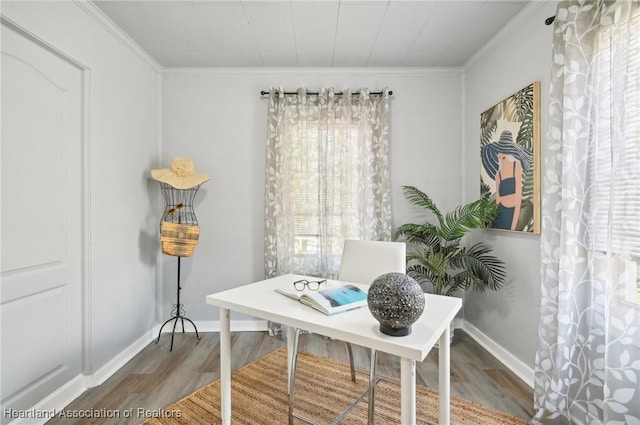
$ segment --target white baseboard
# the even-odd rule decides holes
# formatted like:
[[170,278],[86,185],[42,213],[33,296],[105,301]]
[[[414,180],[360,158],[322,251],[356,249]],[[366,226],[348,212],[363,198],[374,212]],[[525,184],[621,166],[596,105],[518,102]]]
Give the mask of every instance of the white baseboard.
[[19,418],[9,422],[9,425],[40,425],[45,423],[88,389],[100,385],[104,382],[136,355],[154,339],[153,333],[149,331],[135,341],[92,375],[79,375],[56,390],[41,401],[37,403],[26,411],[32,411],[45,416],[51,413],[51,417],[39,418],[32,417],[23,419]]
[[[94,387],[102,384],[118,370],[134,357],[151,342],[156,339],[161,325],[157,324],[154,328],[142,336],[110,361],[91,376],[85,376],[86,383],[88,388]],[[267,331],[267,321],[263,320],[236,320],[231,322],[231,332],[258,331]],[[196,321],[195,324],[200,332],[219,332],[220,328],[219,321]],[[187,323],[185,331],[188,333],[195,333],[195,330]],[[172,326],[165,326],[162,334],[172,332]]]
[[[251,332],[268,331],[268,322],[265,320],[231,320],[231,332]],[[219,321],[215,320],[216,321],[194,321],[199,333],[208,332],[219,332],[220,330]],[[185,327],[185,333],[195,333],[194,327],[187,323]],[[162,330],[162,334],[171,333],[173,326],[166,325]],[[161,325],[159,324],[154,326],[152,333],[157,336]],[[176,331],[182,333],[181,324],[177,326]]]
[[463,329],[464,325],[464,319],[457,317],[453,319],[453,325],[454,329]]
[[[78,375],[70,381],[27,410],[40,413],[45,412],[52,412],[52,415],[62,410],[70,403],[88,389],[102,384],[157,337],[160,326],[158,323],[155,327],[140,337],[92,375]],[[261,320],[236,320],[231,322],[231,332],[256,331],[267,331],[267,321]],[[16,418],[7,425],[43,425],[52,417],[38,418]],[[219,321],[202,321],[195,322],[199,332],[219,332]],[[166,327],[163,333],[172,331]]]
[[[265,320],[232,320],[230,324],[231,332],[247,332],[268,331],[268,322]],[[195,323],[198,328],[199,332],[220,332],[220,326],[219,321],[196,321]]]
[[149,344],[154,338],[155,334],[150,331],[148,331],[117,355],[110,361],[97,371],[91,375],[85,376],[86,383],[88,388],[91,388],[102,384],[117,371]]
[[532,388],[534,387],[534,370],[529,366],[516,357],[477,328],[466,320],[462,320],[462,324],[461,328],[470,336],[484,348],[495,357],[528,385]]
[[[53,418],[66,406],[83,393],[87,388],[84,375],[79,375],[74,378],[59,388],[29,409],[24,411],[28,416],[30,411],[34,413],[27,418],[16,418],[7,425],[41,425]],[[36,416],[47,416],[41,418]]]
[[[161,324],[157,324],[152,331],[146,333],[116,356],[91,376],[79,375],[31,408],[39,411],[60,411],[87,389],[101,384],[114,374],[118,370],[152,341],[154,340]],[[456,318],[453,323],[455,328],[462,329],[533,389],[534,375],[533,369],[514,356],[473,325],[462,319]],[[232,332],[255,331],[267,331],[267,321],[261,320],[238,320],[230,322]],[[219,332],[219,321],[201,321],[196,322],[199,332]],[[50,418],[44,418],[40,420],[28,419],[15,419],[9,425],[38,425],[43,424]]]

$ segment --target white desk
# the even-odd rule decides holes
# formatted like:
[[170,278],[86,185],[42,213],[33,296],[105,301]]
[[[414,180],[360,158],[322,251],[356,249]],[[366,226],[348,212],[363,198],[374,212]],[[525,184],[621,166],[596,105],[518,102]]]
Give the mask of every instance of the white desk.
[[292,348],[292,328],[297,328],[399,356],[401,360],[401,424],[408,425],[416,423],[416,389],[415,362],[423,360],[439,339],[439,371],[440,423],[449,425],[450,421],[450,358],[449,325],[461,307],[461,299],[425,294],[425,309],[418,321],[413,324],[411,334],[403,337],[392,337],[379,332],[379,324],[365,307],[330,316],[325,315],[311,308],[275,292],[275,288],[290,288],[294,281],[302,279],[315,280],[307,276],[289,274],[235,288],[206,296],[206,303],[220,308],[220,362],[221,390],[221,416],[223,425],[231,425],[230,314],[231,310],[289,326],[288,351],[289,368],[291,368]]

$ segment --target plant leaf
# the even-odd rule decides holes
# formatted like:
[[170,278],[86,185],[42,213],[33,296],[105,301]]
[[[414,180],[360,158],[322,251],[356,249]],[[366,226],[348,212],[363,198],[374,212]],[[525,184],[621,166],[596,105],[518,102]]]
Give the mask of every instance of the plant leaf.
[[481,243],[476,243],[470,248],[461,253],[457,260],[452,262],[454,265],[463,269],[473,275],[473,279],[468,282],[467,288],[472,287],[474,290],[483,291],[487,289],[494,290],[498,290],[503,286],[506,275],[505,266],[504,262],[491,254],[491,249]]
[[458,207],[452,212],[446,214],[439,230],[439,237],[447,241],[454,241],[460,239],[470,230],[485,227],[487,223],[491,222],[497,213],[497,206],[495,203],[486,201],[481,199],[471,203]]
[[403,186],[404,195],[413,205],[425,208],[435,214],[439,222],[443,221],[442,220],[442,215],[438,208],[428,195],[413,186]]
[[409,223],[401,226],[396,230],[393,236],[394,239],[404,238],[406,240],[411,243],[429,245],[436,245],[439,243],[436,235],[437,230],[436,227],[428,223],[424,224],[417,224]]
[[418,246],[407,254],[407,274],[416,280],[422,286],[429,285],[435,294],[444,295],[452,295],[459,289],[472,289],[480,291],[499,289],[504,283],[506,275],[504,263],[493,255],[488,247],[480,243],[467,248],[460,243],[461,238],[470,230],[485,227],[492,222],[497,214],[497,204],[492,199],[482,199],[460,206],[443,216],[429,196],[413,186],[403,186],[405,195],[412,204],[424,208],[435,215],[439,222],[420,224],[409,223],[401,226],[394,232],[394,239],[402,238]]

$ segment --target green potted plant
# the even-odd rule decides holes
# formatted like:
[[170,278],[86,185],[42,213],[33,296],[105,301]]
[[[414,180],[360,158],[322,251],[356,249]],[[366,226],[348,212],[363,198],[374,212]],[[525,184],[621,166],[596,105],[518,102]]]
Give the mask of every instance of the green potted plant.
[[413,186],[403,186],[404,194],[411,204],[423,208],[435,216],[435,220],[421,224],[408,223],[399,227],[394,234],[394,239],[408,241],[407,274],[416,280],[423,288],[434,294],[452,296],[460,289],[481,291],[501,289],[505,278],[505,263],[493,255],[491,249],[482,243],[476,243],[467,247],[460,241],[471,230],[484,227],[494,219],[497,213],[497,203],[482,199],[457,207],[451,212],[442,214],[428,195]]

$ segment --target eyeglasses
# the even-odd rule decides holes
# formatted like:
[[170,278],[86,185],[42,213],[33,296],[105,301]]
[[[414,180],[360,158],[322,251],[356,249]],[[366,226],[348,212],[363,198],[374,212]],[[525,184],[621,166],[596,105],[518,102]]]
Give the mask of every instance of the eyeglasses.
[[326,283],[326,279],[318,281],[309,281],[305,279],[297,281],[296,280],[293,284],[296,290],[301,291],[303,291],[306,286],[310,290],[314,291],[318,290],[321,284]]

